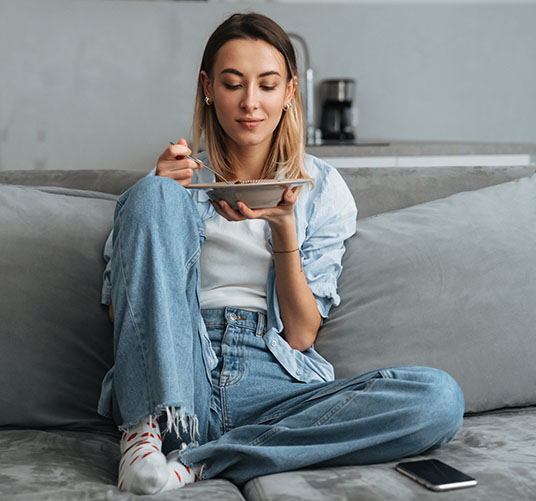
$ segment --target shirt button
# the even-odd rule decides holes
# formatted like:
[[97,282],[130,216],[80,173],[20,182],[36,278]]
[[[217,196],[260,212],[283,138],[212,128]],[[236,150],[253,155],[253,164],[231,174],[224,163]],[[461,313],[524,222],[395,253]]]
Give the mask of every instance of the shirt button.
[[277,345],[277,341],[276,340],[272,340],[270,344],[271,344],[272,347],[275,347]]
[[297,369],[296,372],[297,375],[301,375],[302,374],[302,370],[301,369]]
[[236,321],[238,318],[236,314],[234,313],[230,313],[229,317],[231,321]]

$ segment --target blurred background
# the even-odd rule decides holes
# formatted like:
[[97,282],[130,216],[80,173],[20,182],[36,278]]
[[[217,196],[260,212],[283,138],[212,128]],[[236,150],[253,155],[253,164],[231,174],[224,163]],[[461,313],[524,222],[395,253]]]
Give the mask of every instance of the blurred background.
[[536,143],[536,1],[367,2],[254,1],[58,0],[0,0],[0,169],[152,169],[160,152],[173,140],[189,136],[197,76],[204,44],[215,27],[231,13],[255,11],[268,15],[294,34],[302,76],[302,92],[306,87],[306,68],[310,68],[313,140],[320,141],[323,104],[322,88],[324,80],[350,80],[352,123],[356,141],[434,141],[508,143]]

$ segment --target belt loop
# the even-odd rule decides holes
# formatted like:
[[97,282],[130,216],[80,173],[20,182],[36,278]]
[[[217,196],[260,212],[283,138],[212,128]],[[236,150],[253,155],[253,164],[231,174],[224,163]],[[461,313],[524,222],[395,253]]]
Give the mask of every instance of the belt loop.
[[258,311],[257,318],[256,336],[261,338],[264,334],[265,326],[266,322],[265,321],[266,317],[264,313]]

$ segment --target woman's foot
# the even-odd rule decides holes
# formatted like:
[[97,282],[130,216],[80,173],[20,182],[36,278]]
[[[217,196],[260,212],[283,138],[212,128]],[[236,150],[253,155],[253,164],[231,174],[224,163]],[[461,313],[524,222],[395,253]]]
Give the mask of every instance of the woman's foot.
[[167,454],[167,462],[169,474],[168,480],[165,486],[162,490],[170,490],[179,488],[193,483],[200,479],[200,475],[201,467],[188,467],[182,464],[179,459],[180,450],[174,450]]
[[120,443],[121,459],[119,469],[118,488],[139,494],[153,494],[160,491],[167,484],[170,474],[167,459],[161,451],[162,441],[158,426],[151,418],[147,418],[124,433]]

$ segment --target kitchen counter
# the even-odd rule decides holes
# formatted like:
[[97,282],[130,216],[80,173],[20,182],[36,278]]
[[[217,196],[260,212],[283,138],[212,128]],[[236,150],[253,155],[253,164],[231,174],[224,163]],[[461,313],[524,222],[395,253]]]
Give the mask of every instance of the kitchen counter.
[[516,166],[536,163],[536,143],[500,143],[405,141],[373,140],[361,140],[359,144],[351,145],[323,145],[307,146],[307,152],[325,160],[338,168],[367,167],[471,166]]
[[458,142],[401,141],[377,140],[360,140],[358,145],[318,145],[306,147],[307,152],[319,157],[362,157],[385,156],[408,156],[429,155],[433,156],[446,155],[479,155],[528,154],[536,156],[536,143],[492,143]]

